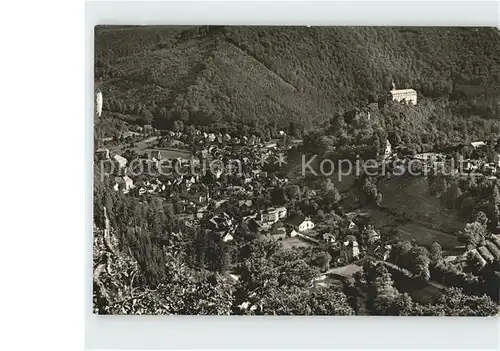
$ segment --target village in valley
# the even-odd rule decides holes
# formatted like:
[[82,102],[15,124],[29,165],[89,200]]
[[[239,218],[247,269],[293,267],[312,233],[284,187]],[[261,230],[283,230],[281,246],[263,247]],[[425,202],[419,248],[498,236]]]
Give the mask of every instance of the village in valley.
[[[242,235],[251,235],[261,240],[278,242],[284,250],[305,248],[318,252],[321,262],[321,273],[311,280],[311,287],[350,284],[361,271],[367,260],[384,264],[392,274],[402,275],[404,282],[415,275],[407,267],[398,266],[392,246],[398,241],[371,224],[371,209],[349,205],[344,207],[341,194],[331,177],[320,176],[321,181],[307,182],[307,175],[301,173],[297,156],[302,152],[302,140],[290,137],[283,131],[272,138],[265,139],[256,135],[234,135],[188,126],[174,130],[158,130],[149,125],[131,127],[118,138],[105,138],[103,147],[96,150],[96,162],[106,166],[105,176],[113,182],[114,191],[139,199],[153,196],[172,206],[175,216],[189,228],[201,228],[228,245]],[[410,153],[399,145],[393,145],[387,139],[385,150],[379,158],[379,170],[385,170],[377,177],[385,179],[410,174],[420,177],[435,176],[441,172],[448,177],[482,177],[495,181],[500,174],[500,154],[497,139],[493,138],[489,142],[479,141],[459,145],[447,152]],[[460,271],[466,270],[471,261],[480,269],[500,261],[500,234],[491,234],[477,248],[463,243],[442,251],[438,238],[434,244],[438,247],[440,260]],[[418,93],[412,89],[393,90],[388,93],[394,102],[416,106]],[[433,281],[429,272],[425,285],[419,284],[417,290],[431,289],[433,296],[447,289],[443,272],[441,281]],[[97,92],[97,117],[102,114],[102,92]],[[229,270],[229,275],[236,283],[240,277]],[[251,308],[249,302],[243,302],[241,309]],[[411,172],[416,168],[420,172],[415,175]]]

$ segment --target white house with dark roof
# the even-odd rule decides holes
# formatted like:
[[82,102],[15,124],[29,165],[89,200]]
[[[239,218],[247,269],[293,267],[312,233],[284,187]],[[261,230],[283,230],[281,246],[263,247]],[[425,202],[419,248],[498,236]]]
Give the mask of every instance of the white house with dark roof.
[[209,229],[220,235],[220,236],[224,242],[231,241],[233,238],[233,234],[235,230],[235,225],[232,217],[226,213],[222,213],[214,216],[206,222]]
[[381,236],[379,232],[372,227],[374,226],[369,226],[366,231],[367,236],[368,238],[368,242],[371,243],[375,242],[379,240],[380,240]]
[[292,225],[293,229],[299,232],[304,232],[312,229],[316,226],[315,225],[309,218],[303,215],[299,216],[297,216],[291,219],[289,222]]
[[337,240],[336,236],[334,234],[330,233],[323,233],[321,236],[323,242],[330,244],[336,244]]

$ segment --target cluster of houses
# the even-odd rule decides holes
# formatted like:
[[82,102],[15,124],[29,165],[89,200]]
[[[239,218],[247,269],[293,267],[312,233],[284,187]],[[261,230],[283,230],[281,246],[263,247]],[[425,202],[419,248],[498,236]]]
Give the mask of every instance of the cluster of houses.
[[[176,217],[189,226],[199,225],[217,235],[225,242],[233,241],[239,225],[244,221],[251,231],[259,232],[261,238],[268,240],[285,241],[289,238],[326,249],[333,248],[338,251],[340,256],[339,263],[353,262],[361,256],[363,251],[354,234],[342,239],[335,234],[317,228],[317,224],[308,216],[292,213],[284,206],[261,208],[256,202],[259,193],[264,189],[269,191],[287,186],[290,180],[276,172],[266,171],[262,161],[263,155],[271,159],[293,147],[284,142],[283,138],[269,142],[264,142],[257,136],[238,138],[220,133],[199,133],[189,144],[193,154],[189,157],[178,157],[166,158],[159,148],[140,155],[141,162],[153,167],[161,167],[165,164],[171,167],[172,163],[177,163],[180,171],[164,176],[158,174],[137,176],[127,173],[127,167],[133,162],[118,154],[113,154],[105,149],[95,151],[100,159],[112,160],[125,173],[114,177],[115,181],[114,190],[136,197],[147,196],[155,193],[176,208]],[[222,160],[227,164],[233,162],[241,164],[240,173],[229,174],[217,169],[211,169],[212,181],[207,181],[204,174],[200,171],[205,161]],[[167,140],[189,145],[186,134],[181,132],[169,132]],[[360,230],[352,219],[345,219],[342,224],[349,232],[356,233]],[[376,241],[381,237],[373,228],[369,232],[370,240]],[[241,215],[234,218],[232,214],[236,207]],[[240,139],[244,140],[243,146]]]
[[190,133],[178,131],[161,131],[162,137],[159,142],[160,146],[168,147],[183,148],[189,147],[195,149],[199,157],[204,157],[203,152],[212,152],[213,147],[221,149],[226,147],[243,146],[254,148],[255,146],[261,151],[268,149],[273,149],[279,147],[283,149],[289,149],[297,146],[301,144],[302,140],[288,137],[285,133],[281,131],[278,138],[266,142],[262,137],[255,135],[232,136],[228,133],[217,132],[213,133],[203,132],[193,128]]
[[[407,154],[402,157],[393,149],[391,144],[388,140],[383,159],[394,166],[394,174],[403,174],[412,167],[417,167],[417,169],[432,169],[438,171],[443,171],[447,170],[448,174],[466,176],[473,173],[476,176],[483,176],[492,179],[497,179],[500,175],[500,151],[486,151],[488,144],[483,141],[472,142],[468,144],[456,146],[455,150],[461,155],[459,159],[454,158],[454,154],[449,154],[437,152],[428,152],[416,154]],[[463,158],[464,154],[471,155],[471,157]]]
[[[382,245],[380,233],[369,225],[362,228],[355,223],[355,213],[348,214],[337,223],[344,228],[344,233],[348,234],[340,237],[336,234],[318,229],[317,225],[309,217],[302,215],[293,215],[289,216],[286,207],[270,207],[242,218],[250,230],[260,232],[264,240],[283,241],[293,237],[310,245],[326,250],[332,249],[338,252],[336,264],[348,264],[358,260],[367,254],[381,260],[387,260],[391,249],[391,245]],[[206,222],[209,228],[217,232],[224,242],[233,240],[239,223],[227,213],[223,212],[211,216]],[[362,248],[357,237],[362,230],[366,238],[366,246]]]
[[[288,178],[264,171],[263,157],[271,162],[281,153],[300,144],[297,139],[287,143],[285,134],[277,140],[266,142],[256,135],[235,137],[226,134],[195,131],[191,138],[184,132],[167,131],[159,143],[166,143],[170,146],[189,146],[193,154],[188,157],[167,157],[160,147],[144,153],[132,161],[119,154],[111,152],[107,148],[98,149],[95,153],[98,159],[110,161],[116,165],[114,171],[119,171],[114,177],[114,190],[133,196],[140,196],[157,193],[168,201],[175,197],[179,197],[178,201],[182,212],[181,217],[189,221],[200,221],[229,200],[237,200],[237,204],[247,215],[248,219],[252,218],[259,229],[266,230],[279,221],[284,220],[287,215],[286,208],[282,207],[261,211],[256,214],[251,214],[258,191],[285,186],[288,182]],[[309,220],[296,225],[297,230],[304,231],[306,225],[309,230],[314,226]],[[132,164],[141,166],[147,173],[137,174],[131,170]],[[207,181],[207,175],[213,177],[212,181]],[[229,236],[225,236],[226,240],[231,240]]]
[[[465,172],[477,174],[481,174],[492,179],[496,179],[500,174],[500,152],[496,151],[490,152],[484,152],[485,156],[477,156],[473,158],[462,159],[459,164],[460,170]],[[478,151],[487,149],[488,144],[483,141],[479,141],[470,143],[469,147],[474,151]],[[469,154],[476,155],[482,153],[476,152],[469,152]]]
[[[240,178],[234,185],[248,184],[251,188],[256,179],[260,185],[266,186],[269,184],[263,184],[262,179],[268,179],[272,183],[282,185],[288,181],[286,178],[273,177],[269,178],[267,172],[263,170],[262,159],[271,162],[278,158],[278,154],[298,144],[297,140],[286,148],[282,140],[263,142],[261,138],[254,135],[240,138],[232,137],[227,134],[217,133],[204,133],[198,132],[199,139],[189,146],[194,153],[190,156],[179,156],[173,157],[165,156],[169,150],[165,153],[161,147],[142,154],[140,159],[142,168],[149,172],[154,171],[158,174],[169,174],[171,184],[160,185],[160,189],[168,192],[170,185],[176,186],[181,180],[186,182],[187,188],[199,180],[200,176],[210,172],[218,180],[224,172],[237,174]],[[95,151],[98,159],[115,161],[117,170],[126,170],[128,164],[132,167],[132,163],[120,154],[112,154],[109,149],[102,148]],[[129,186],[130,178],[121,178],[117,180],[117,187],[128,193],[131,187]],[[180,132],[172,132],[167,135],[181,139],[185,139],[187,134]],[[169,141],[169,146],[174,142],[185,146],[184,142],[175,139]],[[119,184],[124,183],[127,185],[123,187]],[[133,164],[137,166],[137,161]]]
[[[289,238],[328,250],[333,249],[339,253],[337,264],[354,262],[367,253],[384,259],[388,254],[389,248],[380,244],[380,235],[375,229],[358,225],[354,219],[348,216],[338,222],[350,235],[338,235],[322,228],[311,217],[291,211],[284,206],[264,207],[256,200],[264,190],[268,192],[290,185],[287,177],[278,172],[272,171],[261,162],[266,157],[270,162],[300,144],[300,140],[287,140],[287,136],[283,133],[276,140],[266,141],[255,135],[238,137],[223,133],[207,133],[196,130],[190,133],[175,131],[161,131],[162,136],[157,139],[159,145],[142,152],[136,152],[134,160],[126,158],[127,153],[118,154],[106,149],[96,150],[96,155],[100,160],[111,160],[122,173],[114,176],[114,190],[135,197],[149,196],[155,194],[175,208],[176,217],[189,226],[197,225],[218,235],[225,243],[234,240],[239,226],[244,221],[250,230],[261,233],[261,237],[268,240],[285,241]],[[161,167],[171,168],[175,163],[178,172],[155,172],[137,175],[133,172],[127,172],[128,168],[139,160],[144,169],[159,171]],[[185,157],[175,153],[163,152],[164,148],[175,148],[189,150]],[[363,229],[368,239],[368,244],[359,242],[357,238]],[[384,157],[389,158],[394,153],[388,140]],[[229,164],[234,164],[238,172],[229,174],[225,168]],[[224,166],[220,168],[210,166],[213,160],[222,160]],[[151,133],[157,133],[145,126],[142,130],[133,133],[144,133],[145,128]],[[209,166],[204,169],[209,171],[209,177],[202,171],[208,161]]]
[[444,259],[448,263],[455,265],[462,270],[472,263],[475,267],[475,269],[480,270],[491,264],[500,263],[500,234],[493,234],[486,239],[483,243],[473,248],[463,246],[459,246],[448,252]]

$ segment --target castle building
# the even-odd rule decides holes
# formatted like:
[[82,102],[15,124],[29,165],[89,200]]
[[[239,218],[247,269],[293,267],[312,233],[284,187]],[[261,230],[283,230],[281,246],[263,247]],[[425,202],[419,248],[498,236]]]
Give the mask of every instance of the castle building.
[[416,105],[417,103],[417,92],[413,89],[396,89],[396,86],[394,82],[392,82],[392,90],[390,90],[389,94],[390,98],[394,101],[401,102],[405,102],[409,104]]
[[389,92],[391,97],[393,101],[404,102],[406,102],[410,104],[415,105],[417,104],[417,94],[415,90],[413,89],[394,89]]

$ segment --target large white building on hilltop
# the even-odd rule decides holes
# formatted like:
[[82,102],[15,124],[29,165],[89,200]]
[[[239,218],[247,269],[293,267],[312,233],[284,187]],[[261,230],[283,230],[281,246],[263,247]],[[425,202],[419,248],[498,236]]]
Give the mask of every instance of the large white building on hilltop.
[[101,91],[98,91],[96,94],[96,112],[99,117],[101,116],[103,103],[103,96]]
[[390,91],[390,97],[391,95],[393,101],[396,101],[401,102],[405,101],[410,104],[416,105],[417,103],[417,92],[413,89],[394,89]]
[[417,104],[417,92],[413,89],[396,89],[396,86],[393,80],[392,85],[392,90],[390,90],[389,94],[388,94],[393,101],[404,102],[415,105]]

